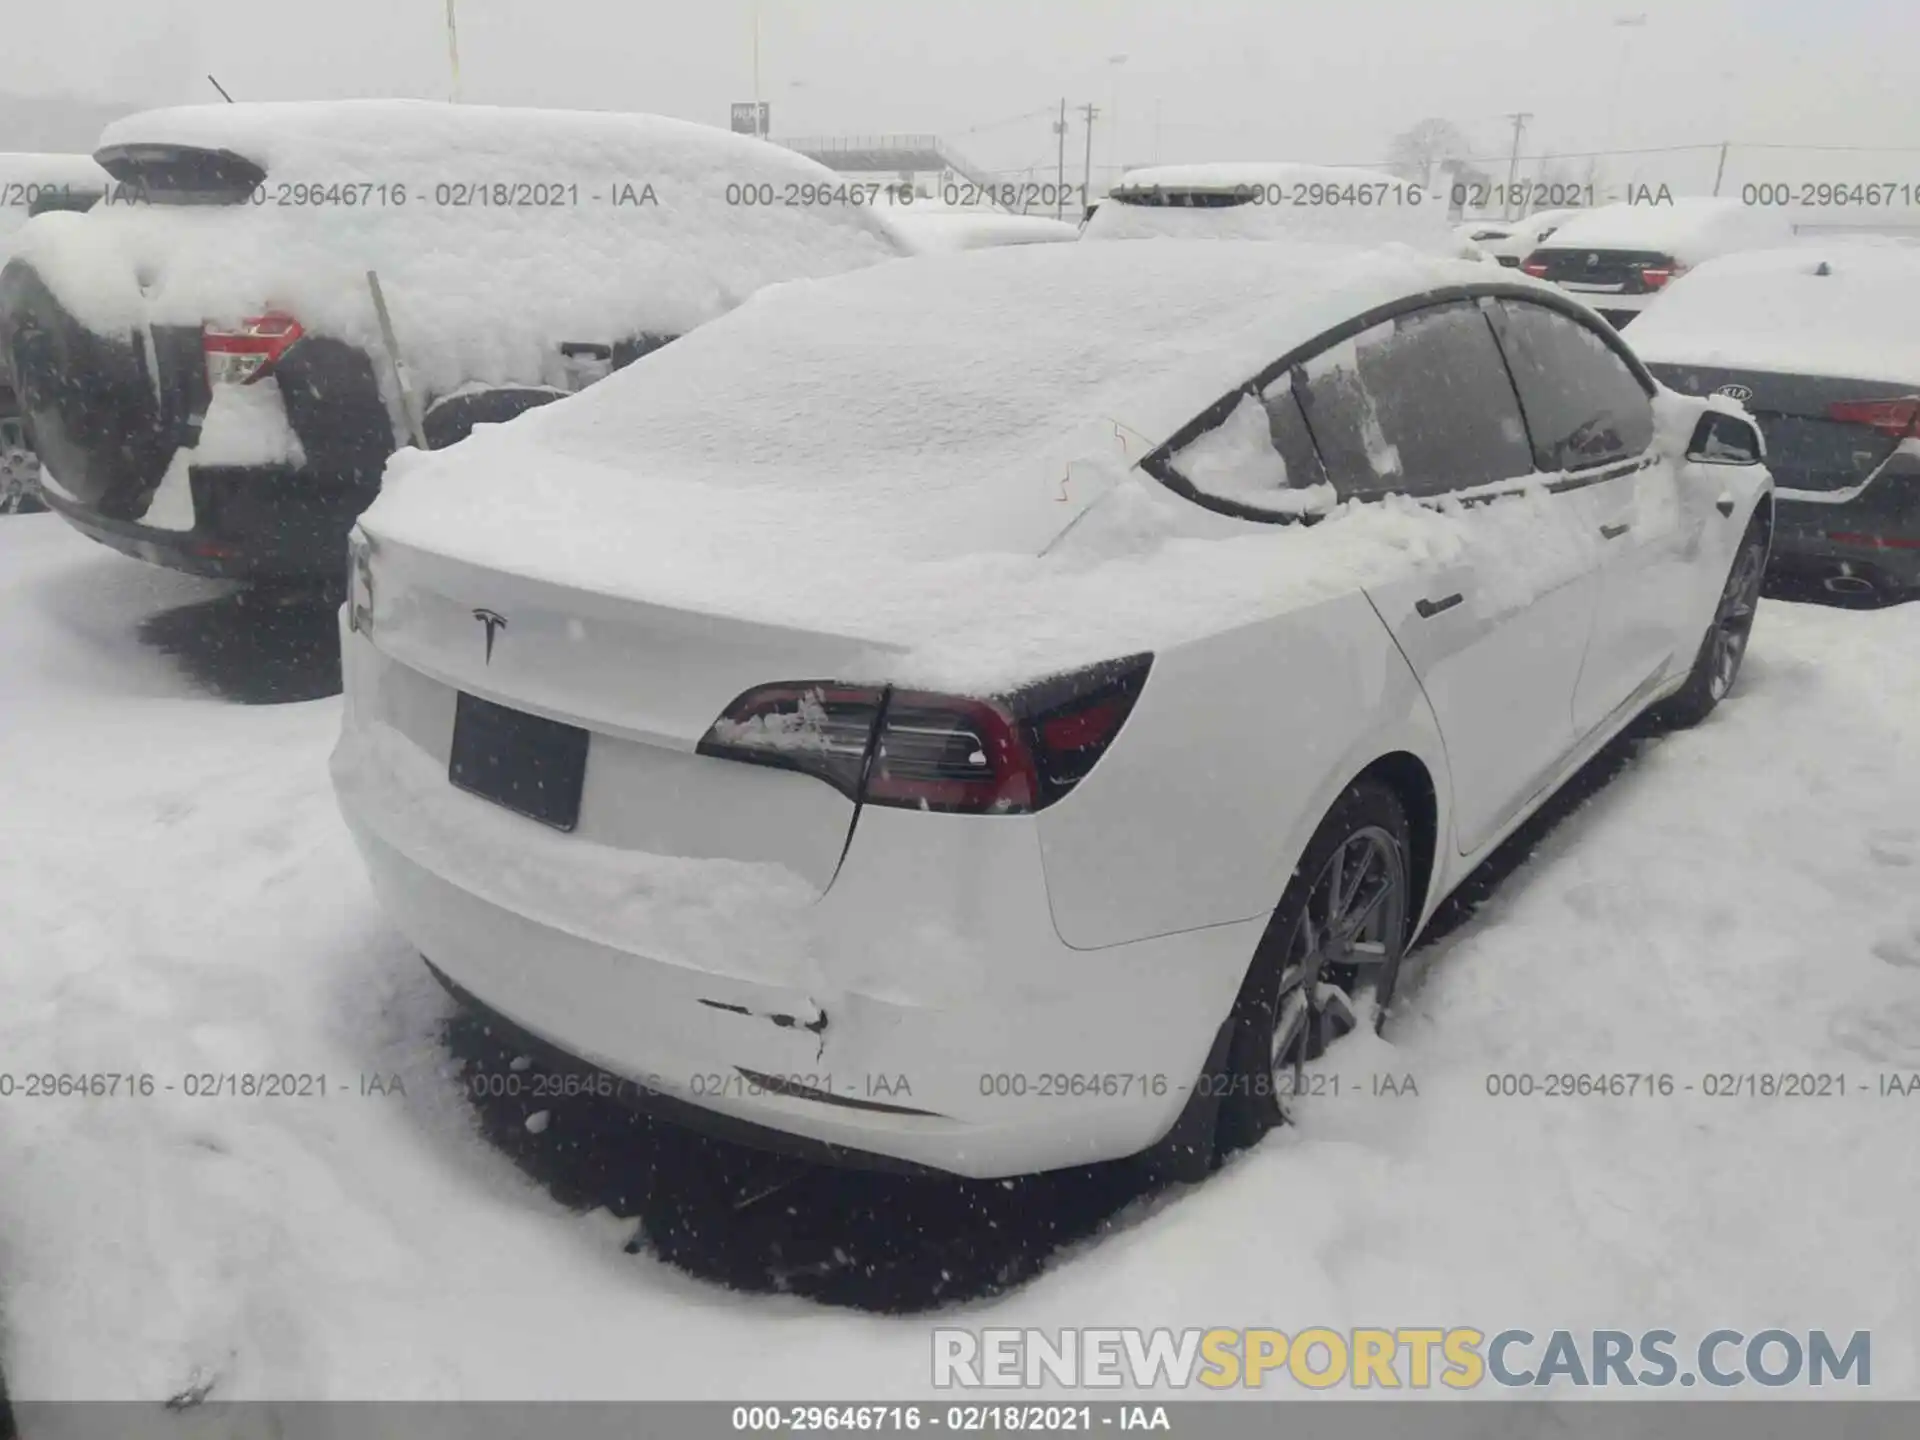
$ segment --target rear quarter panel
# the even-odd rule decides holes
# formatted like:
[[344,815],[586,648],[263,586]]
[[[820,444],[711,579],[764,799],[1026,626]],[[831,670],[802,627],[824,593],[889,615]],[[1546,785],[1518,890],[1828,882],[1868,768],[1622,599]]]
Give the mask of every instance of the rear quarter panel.
[[1364,596],[1357,592],[1168,649],[1157,655],[1141,698],[1110,752],[1070,796],[1039,815],[1042,853],[1055,928],[1069,947],[1094,948],[1255,917],[1275,907],[1300,853],[1344,785],[1381,755],[1404,749],[1423,761],[1434,779],[1442,835],[1447,825],[1447,771],[1432,715],[1405,661]]

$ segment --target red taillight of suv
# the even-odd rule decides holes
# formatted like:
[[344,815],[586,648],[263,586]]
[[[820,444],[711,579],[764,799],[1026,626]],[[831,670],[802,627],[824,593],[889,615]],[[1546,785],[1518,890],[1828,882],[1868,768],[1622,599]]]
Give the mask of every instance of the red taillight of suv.
[[1519,267],[1527,274],[1536,278],[1546,278],[1549,268],[1546,262],[1529,258]]
[[203,330],[203,347],[209,381],[213,383],[252,383],[270,373],[273,366],[305,333],[293,316],[278,312],[270,312],[259,316],[248,317],[232,328],[207,324]]
[[1640,276],[1644,288],[1650,291],[1663,289],[1670,281],[1685,273],[1687,266],[1671,265],[1663,265],[1641,266]]
[[862,803],[956,813],[1009,814],[1035,812],[1070,792],[1110,747],[1143,687],[1152,656],[1141,655],[1053,678],[1007,695],[986,698],[821,682],[784,682],[753,688],[736,699],[699,742],[699,754],[809,773]]
[[1867,427],[1897,440],[1920,433],[1920,397],[1909,396],[1891,399],[1835,402],[1828,407],[1827,418],[1836,422]]

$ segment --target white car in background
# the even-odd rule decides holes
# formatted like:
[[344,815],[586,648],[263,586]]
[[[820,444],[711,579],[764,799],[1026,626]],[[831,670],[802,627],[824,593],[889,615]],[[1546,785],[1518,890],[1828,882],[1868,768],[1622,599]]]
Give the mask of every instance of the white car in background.
[[1455,227],[1455,233],[1465,240],[1475,244],[1504,267],[1517,268],[1542,243],[1570,219],[1582,213],[1579,209],[1540,210],[1516,220],[1480,220],[1465,222]]
[[1092,210],[1082,229],[1084,241],[1176,238],[1223,239],[1275,239],[1355,245],[1401,242],[1427,254],[1480,259],[1484,252],[1454,232],[1443,196],[1382,171],[1285,162],[1221,162],[1153,167],[1129,171]]
[[763,1145],[847,1162],[993,1177],[1152,1152],[1188,1174],[1283,1119],[1304,1063],[1391,998],[1402,954],[1444,896],[1603,744],[1651,706],[1683,724],[1705,717],[1738,674],[1766,552],[1770,484],[1753,427],[1732,404],[1665,393],[1602,320],[1556,291],[1477,263],[1352,247],[1176,242],[990,250],[776,288],[577,397],[437,454],[402,452],[356,534],[343,632],[344,722],[332,765],[339,801],[388,915],[455,992],[541,1051],[615,1075],[632,1102]]
[[1750,206],[1732,198],[1683,197],[1657,202],[1621,202],[1581,212],[1556,229],[1521,264],[1525,273],[1560,286],[1594,305],[1611,324],[1622,327],[1656,301],[1665,286],[1688,269],[1724,254],[1792,244],[1795,233],[1792,221],[1779,211]]
[[1078,227],[1052,217],[985,209],[942,208],[909,203],[881,207],[880,212],[917,254],[933,254],[1014,245],[1072,242],[1079,238]]

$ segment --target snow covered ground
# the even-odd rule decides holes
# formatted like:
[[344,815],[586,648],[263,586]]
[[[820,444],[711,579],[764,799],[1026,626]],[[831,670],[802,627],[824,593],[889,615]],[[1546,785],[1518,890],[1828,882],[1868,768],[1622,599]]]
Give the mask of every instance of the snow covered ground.
[[[824,1276],[836,1251],[902,1279],[918,1244],[964,1295],[1086,1230],[1026,1284],[940,1312],[946,1323],[1010,1325],[1469,1325],[1496,1328],[1871,1329],[1876,1393],[1920,1394],[1920,1101],[1881,1096],[1881,1076],[1920,1074],[1920,605],[1868,613],[1769,603],[1737,699],[1696,732],[1624,748],[1621,768],[1422,956],[1424,979],[1389,1041],[1350,1040],[1324,1066],[1347,1084],[1207,1184],[1133,1204],[1111,1176],[1023,1187],[997,1212],[988,1187],[906,1192],[814,1176],[737,1212],[724,1197],[725,1162],[684,1141],[626,1138],[570,1111],[531,1134],[516,1113],[471,1105],[442,1035],[449,1004],[377,911],[335,810],[325,774],[338,703],[235,704],[251,666],[289,666],[294,694],[324,689],[324,615],[284,618],[294,655],[259,638],[218,587],[123,560],[39,515],[0,519],[0,1067],[15,1093],[0,1101],[0,1359],[16,1398],[163,1398],[210,1385],[213,1398],[910,1397],[928,1388],[930,1313],[890,1316],[724,1287],[708,1276],[771,1274],[780,1242],[791,1288],[858,1298]],[[1670,1073],[1671,1098],[1491,1098],[1488,1074]],[[1844,1073],[1844,1099],[1705,1098],[1706,1075],[1760,1071]],[[188,1075],[245,1071],[327,1075],[326,1098],[188,1097]],[[40,1072],[153,1075],[154,1094],[26,1099],[27,1077]],[[660,1244],[629,1253],[635,1219],[662,1217]],[[1372,1096],[1373,1074],[1413,1077],[1418,1095]]]

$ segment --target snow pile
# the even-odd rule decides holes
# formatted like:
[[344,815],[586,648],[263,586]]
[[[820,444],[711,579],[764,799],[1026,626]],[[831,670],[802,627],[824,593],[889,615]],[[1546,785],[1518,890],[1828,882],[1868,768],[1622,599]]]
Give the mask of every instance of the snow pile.
[[1740,254],[1713,260],[1673,282],[1660,300],[1633,324],[1631,344],[1646,361],[1902,382],[1920,385],[1920,248],[1828,240],[1793,248]]
[[416,101],[342,101],[189,107],[129,117],[107,128],[102,146],[161,143],[231,150],[259,164],[267,177],[253,204],[182,206],[121,201],[84,216],[44,216],[22,230],[17,245],[82,322],[105,334],[149,323],[233,321],[271,306],[293,312],[307,330],[376,350],[379,340],[365,272],[378,271],[404,356],[430,392],[473,380],[564,383],[558,341],[613,342],[643,333],[679,335],[729,310],[762,286],[785,279],[839,273],[901,254],[900,241],[864,205],[788,203],[806,187],[835,187],[832,172],[786,149],[700,125],[655,116],[513,109]]
[[883,210],[886,220],[919,253],[938,253],[1011,245],[1069,242],[1078,240],[1078,227],[1048,216],[1009,214],[997,211],[929,208],[922,211],[909,204]]
[[[1391,175],[1370,170],[1287,163],[1216,163],[1151,168],[1127,172],[1085,225],[1083,240],[1123,240],[1164,238],[1288,240],[1353,245],[1405,244],[1433,255],[1476,258],[1478,249],[1454,234],[1443,200]],[[1224,206],[1140,202],[1235,193],[1252,192],[1247,203]]]
[[1792,221],[1781,211],[1746,205],[1736,199],[1688,196],[1659,201],[1617,203],[1577,213],[1548,238],[1545,248],[1644,251],[1670,256],[1683,264],[1695,264],[1724,253],[1789,244],[1794,236]]

